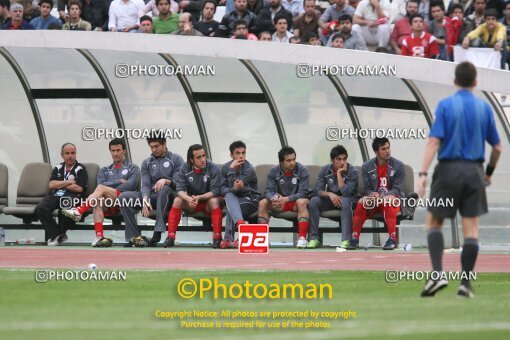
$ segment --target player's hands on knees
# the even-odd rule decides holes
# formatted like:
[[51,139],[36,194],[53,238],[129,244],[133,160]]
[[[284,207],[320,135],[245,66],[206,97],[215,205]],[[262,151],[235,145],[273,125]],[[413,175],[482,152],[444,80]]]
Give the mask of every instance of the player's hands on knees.
[[118,181],[122,184],[128,183],[127,182],[127,180],[123,179],[121,179]]
[[149,216],[150,210],[152,210],[152,205],[151,207],[150,203],[145,204],[144,202],[144,206],[142,208],[142,216],[147,217]]
[[239,191],[243,189],[244,188],[244,184],[242,180],[238,179],[234,182],[234,189],[235,191]]
[[194,209],[194,207],[195,209],[198,203],[198,198],[200,197],[193,195],[188,198],[188,202],[187,200],[189,206]]
[[329,197],[332,203],[335,207],[340,208],[341,206],[341,200],[340,196],[337,195],[333,193],[329,193]]
[[156,191],[154,192],[159,192],[164,186],[166,184],[166,180],[162,178],[163,179],[158,180],[155,184],[153,188]]

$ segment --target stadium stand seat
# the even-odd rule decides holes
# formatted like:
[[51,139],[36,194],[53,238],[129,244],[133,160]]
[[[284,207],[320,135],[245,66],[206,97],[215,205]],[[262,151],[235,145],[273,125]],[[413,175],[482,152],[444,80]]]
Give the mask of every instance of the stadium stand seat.
[[5,164],[0,164],[0,214],[3,213],[3,209],[8,206],[8,169]]
[[23,220],[23,223],[27,224],[37,220],[37,216],[35,214],[35,207],[49,192],[48,182],[51,175],[52,169],[51,165],[47,163],[29,163],[23,168],[18,185],[17,190],[16,207],[7,207],[3,209],[4,214],[8,215],[12,215]]

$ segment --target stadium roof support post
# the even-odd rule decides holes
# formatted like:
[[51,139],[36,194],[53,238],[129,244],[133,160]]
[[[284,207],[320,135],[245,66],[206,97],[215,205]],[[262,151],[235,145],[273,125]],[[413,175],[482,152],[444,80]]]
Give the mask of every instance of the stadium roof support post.
[[276,126],[277,131],[280,141],[282,147],[288,145],[286,135],[280,115],[278,109],[269,89],[266,83],[261,75],[251,61],[247,60],[240,59],[239,61],[245,66],[255,79],[260,88],[263,93],[272,115]]
[[[112,108],[118,128],[125,129],[125,126],[120,107],[117,100],[115,93],[104,71],[99,63],[91,53],[87,50],[81,49],[76,50],[89,62],[92,67],[96,72],[103,85],[106,92]],[[123,137],[126,147],[126,158],[128,162],[132,162],[130,150],[129,141],[127,137]]]
[[[332,82],[335,88],[343,101],[348,113],[354,128],[359,131],[361,129],[361,125],[359,120],[355,109],[353,105],[349,100],[349,97],[345,89],[337,77],[332,75],[328,75],[329,80]],[[364,139],[360,137],[360,134],[358,134],[358,142],[361,151],[363,162],[369,161],[370,156]]]
[[[198,129],[201,140],[201,144],[204,146],[206,153],[206,158],[211,159],[210,147],[205,126],[198,103],[194,100],[193,95],[193,91],[190,84],[185,76],[179,73],[178,72],[177,77],[190,104]],[[172,66],[176,69],[178,66],[178,62],[168,54],[164,53],[158,53],[168,64]]]
[[0,47],[0,53],[7,61],[11,66],[16,74],[24,90],[26,95],[34,117],[34,119],[38,134],[42,152],[43,160],[46,163],[50,163],[50,159],[48,146],[44,129],[38,106],[36,101],[32,93],[32,91],[28,81],[24,73],[19,65],[14,58],[4,47]]

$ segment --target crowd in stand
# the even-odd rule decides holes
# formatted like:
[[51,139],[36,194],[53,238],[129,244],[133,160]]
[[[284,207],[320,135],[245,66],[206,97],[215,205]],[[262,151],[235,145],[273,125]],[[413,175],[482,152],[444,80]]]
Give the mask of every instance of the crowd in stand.
[[[50,15],[54,5],[53,0],[0,0],[0,25],[3,30],[55,29],[70,30],[129,32],[201,36],[314,45],[359,50],[372,50],[409,56],[439,59],[449,61],[453,60],[453,46],[459,45],[465,48],[474,47],[489,47],[501,52],[501,68],[505,69],[505,62],[510,64],[509,56],[510,42],[510,1],[498,0],[451,0],[446,9],[443,0],[395,0],[398,11],[395,18],[391,18],[391,5],[390,0],[271,0],[148,0],[108,0],[57,0],[58,18]],[[213,19],[218,5],[227,7],[221,23]]]

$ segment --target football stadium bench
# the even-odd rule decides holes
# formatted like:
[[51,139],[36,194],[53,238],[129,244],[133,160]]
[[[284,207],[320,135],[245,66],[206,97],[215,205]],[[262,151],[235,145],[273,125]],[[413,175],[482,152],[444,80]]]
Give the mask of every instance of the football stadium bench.
[[[3,213],[17,217],[23,220],[24,225],[6,225],[5,229],[36,229],[35,225],[27,226],[38,219],[35,213],[35,207],[49,191],[48,184],[52,169],[51,165],[44,163],[29,163],[24,167],[18,185],[16,207],[3,207]],[[271,217],[288,220],[293,223],[291,227],[270,227],[270,233],[297,233],[297,212],[284,212],[282,213],[271,213]],[[340,223],[338,227],[319,227],[319,240],[322,244],[324,233],[341,233],[340,222],[341,210],[331,210],[321,212],[320,216]],[[190,217],[203,221],[203,226],[179,226],[179,231],[202,231],[207,232],[212,230],[210,218],[202,212],[183,214],[183,217]],[[405,165],[404,194],[408,197],[418,198],[417,194],[413,192],[414,188],[414,177],[413,170],[409,165]],[[94,163],[82,163],[87,167],[88,177],[88,184],[86,196],[90,195],[95,189],[99,166]],[[255,167],[258,180],[258,191],[264,193],[269,170],[273,165],[262,164]],[[0,207],[3,201],[7,206],[7,167],[0,165]],[[382,214],[376,214],[372,219],[383,223],[383,227],[364,227],[361,232],[368,233],[382,233],[388,231]],[[112,220],[112,225],[105,225],[104,230],[124,230],[122,216],[119,214],[106,217]],[[415,208],[403,206],[397,216],[397,225],[403,220],[413,220]],[[310,165],[308,169],[310,174],[310,187],[314,188],[322,166]],[[75,225],[72,230],[93,230],[90,225]],[[357,167],[359,172],[358,191],[363,192],[363,185],[361,169]],[[251,223],[257,223],[257,214],[256,212],[247,219]],[[144,231],[152,231],[153,227],[149,225],[143,225],[139,228]],[[155,219],[155,211],[151,211],[149,218]],[[53,215],[58,217],[58,210],[54,210]],[[91,211],[83,215],[81,222]],[[397,242],[399,232],[397,227]],[[227,213],[224,208],[223,213]]]

